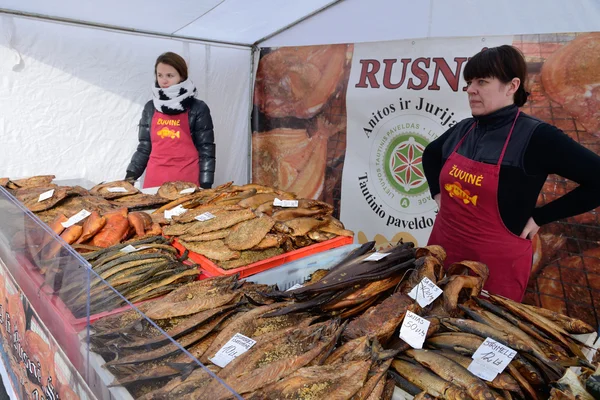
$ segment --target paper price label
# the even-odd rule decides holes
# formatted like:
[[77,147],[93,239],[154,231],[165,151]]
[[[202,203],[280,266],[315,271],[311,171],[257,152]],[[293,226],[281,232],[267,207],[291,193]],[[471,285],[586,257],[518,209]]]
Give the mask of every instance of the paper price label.
[[385,253],[375,252],[363,260],[366,261],[378,261],[388,256],[389,254],[390,253]]
[[56,190],[52,189],[50,190],[40,194],[39,197],[38,202],[40,202],[48,199],[52,197],[55,191]]
[[482,379],[490,382],[494,380],[498,374],[498,373],[492,370],[488,367],[486,365],[482,364],[475,360],[472,360],[471,364],[469,365],[467,369],[476,376]]
[[431,322],[412,312],[407,310],[403,323],[400,330],[400,338],[410,345],[412,347],[416,349],[422,349],[430,323]]
[[122,187],[110,187],[106,190],[112,193],[127,193],[128,191],[126,188]]
[[196,189],[193,187],[189,188],[187,188],[180,191],[179,193],[182,194],[189,194],[194,193]]
[[408,294],[411,298],[416,300],[418,304],[422,307],[424,307],[430,304],[438,297],[443,293],[442,290],[429,279],[426,276],[420,283],[411,290]]
[[206,212],[202,214],[195,217],[195,219],[202,222],[205,221],[211,220],[212,219],[216,216],[209,212]]
[[511,361],[516,356],[516,351],[488,337],[480,346],[473,355],[472,358],[477,364],[482,365],[484,368],[497,374],[502,373]]
[[165,210],[164,215],[166,219],[170,219],[174,216],[179,216],[183,214],[187,211],[182,205],[178,205],[178,206],[170,210]]
[[222,348],[218,350],[214,357],[210,358],[211,363],[223,368],[227,365],[234,359],[248,350],[256,343],[256,341],[237,332]]
[[297,208],[298,206],[298,201],[296,200],[281,200],[277,198],[275,198],[272,205],[282,207]]
[[79,222],[88,217],[91,213],[84,209],[74,215],[65,222],[61,223],[64,228],[67,228]]
[[137,251],[138,249],[131,245],[129,245],[124,247],[119,251],[126,253],[129,253]]
[[295,284],[286,290],[286,291],[290,291],[298,289],[303,287],[303,285],[298,283],[296,284]]

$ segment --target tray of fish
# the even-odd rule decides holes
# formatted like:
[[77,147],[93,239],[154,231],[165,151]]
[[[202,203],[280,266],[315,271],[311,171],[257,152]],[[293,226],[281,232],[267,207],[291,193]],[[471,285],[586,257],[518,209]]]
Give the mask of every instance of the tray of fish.
[[[163,297],[140,306],[140,310],[208,368],[208,373],[136,314],[125,313],[100,319],[92,326],[91,345],[106,361],[102,367],[116,377],[110,386],[123,386],[137,399],[179,398],[184,399],[228,399],[232,395],[214,376],[218,378],[245,399],[287,398],[392,399],[395,385],[417,398],[532,399],[586,397],[596,378],[597,361],[591,362],[582,351],[588,347],[579,336],[595,330],[581,321],[537,307],[520,304],[483,290],[489,273],[485,264],[469,261],[457,263],[444,270],[445,251],[438,246],[417,248],[411,243],[402,243],[383,252],[374,252],[374,243],[370,242],[354,248],[328,269],[315,270],[303,286],[287,290],[276,286],[241,281],[237,275],[211,277],[185,285]],[[468,367],[479,347],[489,339],[510,350],[514,358],[496,375],[483,379]],[[423,345],[414,347],[399,337],[407,315],[414,315],[430,323],[422,333]],[[242,335],[255,342],[246,350],[224,363],[217,357],[236,335]],[[440,289],[439,295],[424,304],[412,290],[429,281]],[[570,367],[578,367],[579,375],[573,375]]]

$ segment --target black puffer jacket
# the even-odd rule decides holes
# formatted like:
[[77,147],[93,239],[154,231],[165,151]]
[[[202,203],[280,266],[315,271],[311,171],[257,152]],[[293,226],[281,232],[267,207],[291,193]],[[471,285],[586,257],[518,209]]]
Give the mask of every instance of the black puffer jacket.
[[[200,172],[199,181],[202,188],[210,188],[214,181],[214,175],[216,159],[215,157],[216,147],[214,143],[214,139],[213,124],[209,108],[205,102],[194,98],[189,110],[189,122],[192,139],[199,155],[199,168]],[[139,143],[136,151],[132,157],[131,161],[127,168],[126,178],[138,179],[143,173],[146,168],[152,148],[150,132],[152,120],[155,110],[153,102],[149,101],[144,107],[139,125]]]

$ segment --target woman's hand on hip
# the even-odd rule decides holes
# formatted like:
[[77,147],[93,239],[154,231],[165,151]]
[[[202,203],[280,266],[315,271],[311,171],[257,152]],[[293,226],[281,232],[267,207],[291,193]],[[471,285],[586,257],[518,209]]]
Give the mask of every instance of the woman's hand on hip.
[[526,224],[523,231],[520,236],[522,238],[529,239],[531,240],[539,230],[540,228],[534,220],[533,218],[529,218],[529,219]]

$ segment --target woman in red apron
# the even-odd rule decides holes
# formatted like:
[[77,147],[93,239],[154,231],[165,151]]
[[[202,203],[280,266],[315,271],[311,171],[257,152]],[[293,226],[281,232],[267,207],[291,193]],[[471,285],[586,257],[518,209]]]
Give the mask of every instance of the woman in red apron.
[[174,53],[168,52],[158,57],[155,64],[155,84],[153,88],[153,99],[145,105],[139,127],[139,145],[127,169],[126,180],[137,180],[145,170],[144,188],[159,186],[168,181],[183,181],[192,182],[204,188],[210,188],[214,182],[215,160],[215,150],[213,126],[209,108],[203,101],[195,98],[196,88],[188,77],[187,66],[183,58]]
[[[439,211],[428,243],[442,245],[447,252],[446,267],[460,260],[473,260],[485,263],[491,272],[484,288],[493,293],[502,295],[520,302],[527,286],[532,264],[532,249],[531,240],[541,225],[586,212],[600,206],[600,157],[572,140],[557,128],[523,113],[519,109],[528,100],[524,85],[527,74],[526,65],[520,52],[511,46],[506,45],[482,51],[469,60],[463,73],[468,86],[469,102],[473,117],[459,122],[428,146],[423,155],[423,165],[432,195],[438,204]],[[537,198],[549,174],[558,174],[579,184],[578,188],[543,206],[536,208]]]

